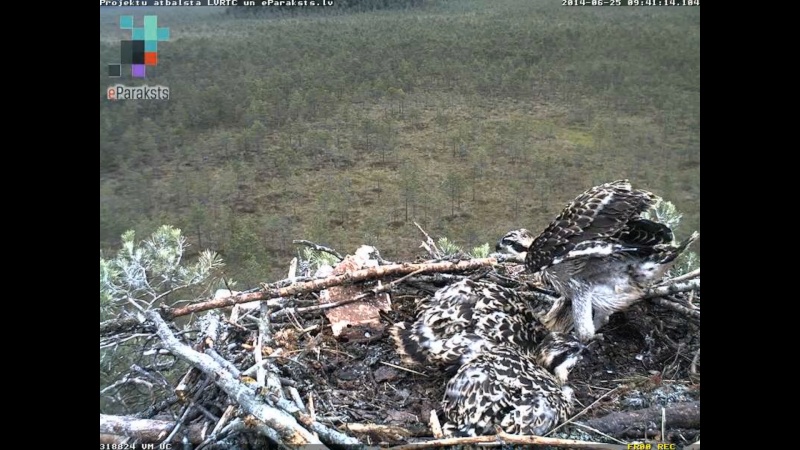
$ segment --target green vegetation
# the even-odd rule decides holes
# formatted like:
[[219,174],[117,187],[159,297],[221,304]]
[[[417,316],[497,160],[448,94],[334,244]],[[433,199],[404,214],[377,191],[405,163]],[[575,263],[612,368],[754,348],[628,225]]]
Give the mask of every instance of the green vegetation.
[[[645,213],[643,217],[663,224],[667,226],[675,232],[679,234],[683,231],[679,226],[683,217],[683,213],[680,213],[672,202],[666,200],[658,203],[656,207]],[[668,274],[673,277],[683,275],[700,268],[700,259],[699,254],[694,251],[688,250],[679,255],[674,265]],[[699,246],[693,247],[699,250]]]
[[595,183],[625,178],[672,201],[684,214],[679,239],[699,228],[700,115],[699,8],[569,8],[552,1],[510,0],[426,1],[398,9],[267,16],[255,18],[236,17],[221,8],[161,8],[133,12],[159,14],[159,23],[171,27],[171,41],[159,45],[159,65],[148,73],[147,84],[170,86],[169,101],[106,101],[105,89],[119,80],[106,77],[106,65],[119,60],[118,10],[101,10],[100,82],[100,249],[119,248],[119,236],[130,227],[143,234],[166,222],[182,228],[192,250],[209,248],[226,257],[226,276],[240,281],[241,288],[284,277],[290,260],[298,252],[291,239],[311,239],[347,254],[362,244],[375,245],[388,260],[403,260],[421,253],[415,220],[434,237],[447,236],[462,249],[494,241],[513,228],[542,229],[572,197]]
[[[202,251],[194,263],[187,263],[184,259],[188,244],[179,230],[169,226],[161,226],[145,240],[137,242],[133,231],[123,232],[120,248],[115,250],[113,258],[100,257],[100,320],[123,317],[132,313],[143,319],[143,313],[162,304],[173,304],[180,301],[190,301],[208,295],[209,290],[218,278],[218,273],[223,265],[221,260],[214,252]],[[167,377],[174,378],[185,374],[185,364],[176,362],[171,356],[161,358],[158,354],[143,356],[140,351],[147,334],[134,334],[126,337],[113,336],[100,342],[100,383],[102,388],[100,402],[101,411],[113,413],[129,407],[150,405],[151,396],[158,390],[163,396],[172,395],[171,387],[168,393],[163,391],[164,386],[159,383],[146,383],[126,378],[115,383],[121,373],[128,372],[134,365],[160,369]]]

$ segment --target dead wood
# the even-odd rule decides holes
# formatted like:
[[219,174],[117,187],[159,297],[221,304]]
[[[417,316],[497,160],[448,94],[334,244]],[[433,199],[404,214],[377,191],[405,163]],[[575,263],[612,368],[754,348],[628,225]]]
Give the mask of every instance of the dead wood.
[[[316,279],[300,278],[262,285],[259,291],[178,307],[162,307],[136,316],[101,323],[101,334],[110,333],[119,341],[119,335],[136,328],[138,335],[123,335],[125,339],[158,335],[162,342],[156,349],[192,365],[177,387],[154,385],[168,394],[177,393],[170,402],[151,407],[143,417],[169,409],[179,421],[164,421],[158,441],[148,441],[134,435],[101,430],[101,440],[120,442],[133,439],[143,442],[179,441],[185,437],[195,444],[225,448],[244,436],[256,448],[268,439],[284,449],[312,443],[342,446],[364,445],[344,432],[358,433],[365,443],[387,445],[406,443],[414,436],[430,436],[431,430],[436,440],[393,447],[401,450],[465,444],[535,444],[569,448],[613,448],[607,444],[565,438],[586,439],[578,427],[596,431],[599,440],[620,442],[615,437],[637,438],[659,436],[661,440],[689,443],[699,438],[699,401],[689,402],[684,398],[668,406],[662,423],[660,408],[615,413],[589,420],[584,414],[607,397],[625,395],[612,388],[617,379],[661,371],[675,379],[699,379],[699,334],[695,338],[700,310],[691,301],[699,298],[699,270],[655,285],[642,297],[649,299],[603,330],[608,344],[592,368],[587,366],[581,379],[588,382],[578,392],[581,405],[591,405],[559,427],[556,437],[507,435],[443,439],[435,415],[447,375],[436,368],[420,368],[421,372],[396,365],[395,353],[385,338],[359,343],[352,339],[335,339],[323,314],[309,314],[361,301],[392,291],[392,309],[380,312],[381,323],[409,319],[412,301],[456,278],[484,278],[504,283],[535,305],[548,306],[554,299],[538,290],[540,279],[502,277],[501,265],[493,274],[481,269],[496,265],[498,257],[471,260],[382,265]],[[260,314],[243,318],[240,324],[232,324],[213,314],[199,315],[183,333],[199,333],[194,349],[168,322],[173,318],[253,301],[261,301]],[[361,285],[351,296],[326,304],[317,303],[312,292],[383,278],[386,283]],[[106,390],[134,389],[142,385],[126,378]],[[614,401],[614,410],[643,405]],[[141,369],[132,375],[153,384],[153,380]],[[611,400],[598,407],[607,411]],[[306,394],[310,400],[307,408],[302,401]],[[438,251],[431,239],[432,254]],[[661,308],[646,308],[648,302]],[[675,427],[684,435],[674,436]],[[180,398],[182,407],[172,405]],[[154,351],[149,346],[142,354]]]
[[671,310],[686,316],[693,319],[700,320],[701,313],[699,309],[691,309],[680,304],[674,301],[672,301],[666,298],[657,297],[652,299],[651,297],[650,302],[660,306]]
[[[662,423],[662,406],[653,406],[648,408],[634,411],[614,412],[599,418],[592,419],[581,423],[587,426],[616,437],[641,436],[648,430],[660,430]],[[700,401],[692,401],[683,403],[671,404],[665,407],[665,418],[664,425],[668,428],[683,428],[696,429],[700,427]]]
[[342,429],[355,433],[359,433],[372,434],[387,438],[395,439],[407,438],[413,434],[410,430],[397,426],[372,424],[346,423],[341,426]]
[[700,277],[700,268],[694,270],[680,276],[665,280],[657,285],[660,285],[681,282],[687,280]]
[[[208,355],[195,351],[178,340],[158,313],[149,310],[146,314],[148,319],[155,324],[159,336],[167,349],[214,379],[216,384],[226,392],[229,396],[237,401],[243,410],[251,414],[257,419],[276,431],[283,443],[289,446],[297,447],[308,444],[321,444],[320,440],[316,438],[306,429],[298,424],[294,416],[284,409],[280,409],[269,405],[252,390],[240,381]],[[330,442],[346,445],[358,444],[356,440],[316,423],[318,429],[322,429]],[[290,404],[296,412],[300,412],[293,403],[283,400],[283,408]],[[340,442],[333,442],[334,438]]]
[[496,264],[496,258],[481,258],[454,262],[436,262],[412,264],[397,264],[367,268],[353,272],[295,284],[282,288],[269,288],[252,294],[240,294],[236,296],[198,303],[177,308],[162,308],[162,314],[165,318],[169,319],[208,310],[231,306],[235,304],[259,300],[267,300],[312,292],[332,287],[394,275],[406,275],[416,272],[423,273],[446,272],[459,272],[471,270]]
[[489,436],[463,437],[439,439],[423,442],[402,445],[391,447],[387,450],[414,450],[426,448],[441,447],[470,444],[491,444],[499,446],[505,444],[530,445],[547,445],[564,448],[600,449],[617,450],[619,446],[615,445],[568,439],[553,438],[534,436],[514,435],[500,432],[497,435]]
[[335,257],[340,261],[344,259],[342,255],[335,250],[329,247],[320,245],[310,241],[306,240],[293,240],[292,243],[307,246],[317,251],[326,253],[330,254]]
[[671,280],[667,280],[665,283],[650,289],[645,293],[644,298],[651,298],[660,297],[673,294],[690,291],[695,291],[700,289],[700,279],[698,278],[686,281],[679,281],[675,282]]
[[[119,416],[100,414],[100,424],[101,442],[105,439],[110,442],[112,441],[119,442],[119,437],[123,436],[132,438],[143,443],[155,443],[163,441],[176,425],[175,422],[156,420],[142,419],[126,416]],[[203,424],[194,424],[185,428],[188,433],[189,442],[193,444],[199,444],[206,438],[203,435]],[[107,435],[104,439],[103,435]]]

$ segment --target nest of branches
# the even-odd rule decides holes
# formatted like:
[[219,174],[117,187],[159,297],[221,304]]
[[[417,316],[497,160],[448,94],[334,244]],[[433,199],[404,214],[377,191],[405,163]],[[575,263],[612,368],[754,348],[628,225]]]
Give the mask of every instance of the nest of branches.
[[[124,388],[146,393],[135,408],[139,412],[116,415],[101,414],[101,443],[170,443],[200,449],[257,448],[271,447],[293,448],[308,444],[417,448],[472,443],[546,444],[555,448],[598,448],[598,443],[669,442],[684,446],[699,441],[700,317],[699,269],[655,285],[643,300],[624,313],[615,314],[603,329],[593,352],[574,369],[569,380],[578,397],[574,417],[545,436],[504,435],[442,439],[437,414],[449,374],[436,367],[404,367],[387,332],[392,323],[414,319],[414,300],[463,277],[491,280],[515,289],[541,311],[546,311],[553,302],[537,279],[524,274],[519,263],[491,258],[431,260],[397,264],[381,260],[369,267],[360,262],[343,265],[347,258],[329,275],[319,278],[292,277],[249,292],[185,305],[152,309],[145,312],[100,323],[101,341],[106,347],[137,337],[146,343],[140,350],[139,360],[115,383],[101,391],[101,395],[112,395]],[[434,256],[437,249],[423,245]]]

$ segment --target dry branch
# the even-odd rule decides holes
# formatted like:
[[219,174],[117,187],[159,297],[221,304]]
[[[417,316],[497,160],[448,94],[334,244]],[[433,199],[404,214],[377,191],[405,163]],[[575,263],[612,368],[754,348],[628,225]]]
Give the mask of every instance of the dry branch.
[[[285,297],[317,291],[336,286],[379,278],[392,275],[409,275],[415,273],[439,273],[468,271],[496,264],[497,260],[493,258],[481,258],[456,262],[441,262],[394,264],[380,266],[356,271],[351,273],[306,281],[299,281],[280,288],[273,287],[284,283],[282,282],[263,285],[263,290],[196,303],[182,307],[172,308],[162,305],[160,314],[167,320],[208,310],[222,308],[255,301],[267,301],[267,305],[273,307],[283,305]],[[128,331],[142,325],[136,318],[129,317],[118,319],[112,319],[100,323],[100,335],[103,336]]]
[[692,291],[700,289],[700,279],[696,278],[685,282],[669,283],[671,284],[657,286],[650,289],[645,293],[644,298],[650,298],[661,297],[682,292]]
[[[119,416],[100,414],[100,433],[107,435],[125,436],[130,437],[144,443],[154,443],[162,441],[171,431],[176,424],[175,422],[144,419],[139,419],[127,416]],[[188,426],[188,440],[193,444],[199,444],[204,440],[202,423]]]
[[391,447],[387,450],[414,450],[426,448],[451,446],[469,444],[480,444],[480,443],[501,445],[506,444],[531,445],[548,445],[558,447],[592,449],[604,449],[615,450],[619,448],[619,445],[604,444],[585,441],[534,436],[514,435],[500,432],[496,435],[490,436],[465,437],[440,439]]
[[650,302],[660,306],[671,310],[695,319],[699,320],[701,316],[700,309],[691,309],[684,306],[676,302],[663,298],[651,298]]
[[444,437],[443,431],[435,409],[433,409],[430,413],[429,423],[432,434],[435,439],[440,439]]
[[391,275],[405,275],[413,273],[458,272],[471,270],[496,264],[497,260],[493,258],[482,258],[455,262],[435,262],[411,264],[395,264],[364,269],[340,275],[336,275],[306,282],[296,283],[283,288],[270,288],[257,292],[198,303],[178,308],[162,308],[162,314],[165,318],[170,319],[212,309],[222,308],[236,304],[260,300],[267,300],[307,293],[345,284],[375,279]]
[[[662,419],[661,405],[657,405],[642,410],[611,413],[605,416],[583,422],[586,425],[613,436],[622,437],[626,434],[632,432],[638,435],[649,429],[659,430]],[[665,427],[670,428],[691,428],[695,429],[700,427],[700,401],[672,404],[666,407],[665,418]]]
[[694,270],[683,275],[668,279],[658,284],[663,285],[667,284],[680,282],[688,280],[694,278],[700,277],[700,268]]
[[147,318],[155,325],[159,336],[167,349],[188,362],[215,380],[216,384],[221,388],[246,411],[276,431],[285,445],[298,447],[305,444],[322,444],[310,432],[298,424],[294,417],[283,411],[267,404],[248,387],[237,379],[209,356],[194,350],[181,342],[176,338],[160,315],[154,311],[147,311]]
[[348,431],[356,433],[375,434],[385,437],[396,439],[407,438],[412,435],[412,432],[405,428],[397,426],[391,425],[368,424],[352,423],[345,423],[340,427]]
[[335,257],[340,261],[344,259],[342,255],[332,248],[320,245],[307,240],[293,240],[292,243],[307,246],[317,251],[326,253],[330,254]]

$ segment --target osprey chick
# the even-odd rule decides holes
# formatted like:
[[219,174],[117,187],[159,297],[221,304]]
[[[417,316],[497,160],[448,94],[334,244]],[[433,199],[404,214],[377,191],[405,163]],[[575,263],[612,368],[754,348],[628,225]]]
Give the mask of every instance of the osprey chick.
[[512,248],[518,252],[527,246],[526,267],[532,273],[540,272],[561,296],[542,321],[550,330],[565,332],[574,326],[579,339],[586,341],[593,337],[597,328],[605,324],[610,314],[627,308],[640,298],[647,286],[663,276],[675,260],[700,235],[696,233],[675,246],[672,229],[663,224],[646,219],[640,216],[660,202],[661,198],[645,190],[633,189],[627,180],[620,180],[593,187],[577,197],[534,240],[526,229],[511,231],[498,244],[498,248]]
[[547,332],[528,304],[513,291],[493,283],[465,279],[438,290],[433,297],[421,298],[417,303],[417,318],[412,324],[398,323],[391,330],[398,351],[406,363],[431,363],[448,366],[460,366],[470,361],[483,351],[491,352],[498,345],[516,346],[525,351],[533,351],[535,345]]
[[499,346],[489,351],[485,351],[463,366],[448,383],[442,405],[447,421],[442,428],[446,435],[471,436],[495,433],[495,426],[500,426],[506,433],[542,435],[567,418],[572,408],[573,390],[564,384],[569,372],[580,358],[585,347],[573,337],[554,332],[545,338],[533,354],[523,352],[518,348],[510,346]]

